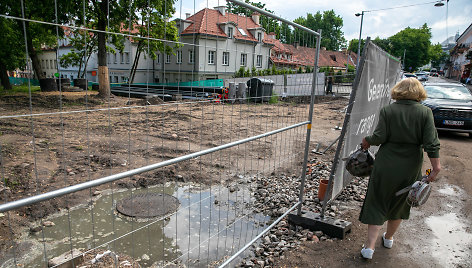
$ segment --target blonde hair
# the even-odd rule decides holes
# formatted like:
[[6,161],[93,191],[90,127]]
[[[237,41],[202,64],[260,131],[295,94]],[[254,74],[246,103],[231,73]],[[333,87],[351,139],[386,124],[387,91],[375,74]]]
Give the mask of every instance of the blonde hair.
[[408,100],[422,101],[427,98],[427,94],[422,84],[416,78],[410,77],[412,78],[407,78],[399,82],[393,87],[391,91],[391,95],[392,99],[399,100],[405,99]]

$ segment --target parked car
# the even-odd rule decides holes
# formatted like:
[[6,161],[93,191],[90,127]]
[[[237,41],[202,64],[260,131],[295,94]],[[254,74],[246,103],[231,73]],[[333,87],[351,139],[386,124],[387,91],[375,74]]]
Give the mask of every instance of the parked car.
[[433,113],[435,125],[438,130],[443,130],[468,133],[472,139],[472,95],[468,88],[461,84],[457,83],[426,83],[424,87],[427,93],[428,97],[423,103],[423,104],[431,109]]
[[426,73],[422,72],[418,73],[416,73],[417,79],[420,81],[428,81],[428,75]]
[[402,79],[413,77],[416,78],[418,77],[414,74],[410,73],[403,73]]

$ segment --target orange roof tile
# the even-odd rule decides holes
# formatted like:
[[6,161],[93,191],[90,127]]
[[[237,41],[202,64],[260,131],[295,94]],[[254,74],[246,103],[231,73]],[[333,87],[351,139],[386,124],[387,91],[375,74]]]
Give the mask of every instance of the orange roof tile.
[[[205,8],[186,19],[188,21],[192,21],[192,24],[182,31],[181,35],[194,34],[205,34],[222,37],[228,37],[226,33],[222,29],[219,25],[226,23],[232,23],[238,28],[243,30],[247,35],[243,35],[238,29],[234,29],[233,34],[234,38],[237,39],[257,42],[256,38],[252,34],[250,30],[262,27],[255,23],[252,18],[230,13],[226,12],[224,16],[217,10]],[[265,34],[262,42],[268,43],[269,38]]]

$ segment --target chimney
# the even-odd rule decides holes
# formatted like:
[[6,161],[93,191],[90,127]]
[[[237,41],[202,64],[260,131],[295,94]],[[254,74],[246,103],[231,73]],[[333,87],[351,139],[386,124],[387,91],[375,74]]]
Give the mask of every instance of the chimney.
[[185,13],[186,19],[188,19],[191,15],[191,13]]
[[325,50],[326,52],[326,47],[321,47],[321,50]]
[[269,33],[268,34],[268,38],[271,39],[276,39],[276,35],[275,32],[271,32]]
[[227,6],[216,6],[218,7],[214,7],[214,9],[219,11],[222,15],[225,15],[226,7]]
[[255,24],[259,25],[260,13],[259,13],[256,11],[252,13],[252,18],[255,23]]

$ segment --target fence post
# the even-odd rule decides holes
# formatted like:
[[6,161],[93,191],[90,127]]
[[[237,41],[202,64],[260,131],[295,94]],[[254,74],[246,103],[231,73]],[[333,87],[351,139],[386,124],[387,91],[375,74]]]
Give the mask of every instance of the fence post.
[[310,144],[311,132],[313,113],[315,94],[317,83],[317,75],[319,54],[321,39],[321,29],[318,30],[319,35],[317,37],[316,50],[315,55],[313,72],[312,87],[309,111],[307,130],[306,137],[305,146],[304,157],[301,174],[301,181],[299,193],[299,206],[297,211],[297,215],[301,216],[301,211],[303,200],[303,196],[305,184],[306,174],[306,169],[308,160],[309,148]]

